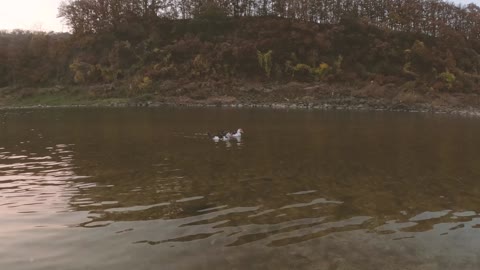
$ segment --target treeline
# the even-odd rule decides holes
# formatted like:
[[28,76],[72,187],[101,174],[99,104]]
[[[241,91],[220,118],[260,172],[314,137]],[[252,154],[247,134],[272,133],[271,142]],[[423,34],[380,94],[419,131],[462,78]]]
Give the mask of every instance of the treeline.
[[93,33],[114,30],[129,22],[141,20],[146,22],[150,19],[160,18],[179,19],[188,19],[204,14],[212,16],[219,16],[223,15],[235,17],[242,16],[275,16],[326,24],[334,24],[346,17],[350,18],[354,17],[368,20],[372,24],[392,30],[423,33],[438,37],[446,28],[460,32],[469,38],[480,38],[480,8],[473,4],[462,6],[438,0],[70,0],[62,3],[59,14],[75,33]]
[[71,35],[67,33],[54,33],[34,32],[19,30],[15,30],[10,32],[4,31],[0,31],[0,87],[8,85],[45,85],[54,82],[64,81],[69,75],[68,65],[72,54],[72,45]]

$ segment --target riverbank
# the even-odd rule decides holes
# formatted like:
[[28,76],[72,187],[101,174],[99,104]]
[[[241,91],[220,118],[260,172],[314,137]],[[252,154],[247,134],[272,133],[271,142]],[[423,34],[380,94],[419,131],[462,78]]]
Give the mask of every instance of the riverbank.
[[168,106],[225,107],[253,107],[283,109],[301,109],[379,111],[425,112],[476,115],[480,116],[480,96],[476,94],[448,93],[430,90],[409,89],[409,84],[401,87],[387,84],[383,85],[373,82],[358,86],[351,86],[344,84],[310,83],[291,82],[286,84],[270,83],[252,83],[235,81],[227,83],[223,82],[193,82],[185,83],[170,81],[165,81],[150,91],[133,94],[126,94],[129,86],[108,84],[87,86],[59,86],[44,88],[0,88],[0,108],[7,108],[94,106],[116,107],[135,106],[149,107]]

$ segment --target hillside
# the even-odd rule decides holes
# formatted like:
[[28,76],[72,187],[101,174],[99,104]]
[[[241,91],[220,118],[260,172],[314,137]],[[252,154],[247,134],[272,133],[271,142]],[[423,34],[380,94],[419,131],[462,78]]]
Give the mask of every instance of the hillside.
[[363,18],[345,16],[336,23],[318,23],[274,16],[257,16],[231,17],[219,11],[188,19],[157,18],[153,20],[136,19],[114,30],[68,34],[16,32],[0,34],[0,88],[3,104],[40,95],[72,95],[84,100],[126,98],[144,101],[173,102],[183,101],[200,103],[204,101],[243,103],[288,102],[312,102],[339,96],[381,99],[396,103],[439,103],[477,107],[477,96],[480,92],[480,40],[446,27],[435,35],[414,31],[402,31],[378,26]]

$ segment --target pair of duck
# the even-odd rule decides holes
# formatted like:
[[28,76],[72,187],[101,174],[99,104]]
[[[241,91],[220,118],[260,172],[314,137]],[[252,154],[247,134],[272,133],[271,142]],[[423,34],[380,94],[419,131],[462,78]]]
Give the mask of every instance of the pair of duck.
[[213,135],[209,133],[208,134],[215,142],[224,141],[229,141],[232,139],[240,139],[242,136],[243,132],[242,128],[238,129],[236,133],[230,132],[220,132],[219,134]]

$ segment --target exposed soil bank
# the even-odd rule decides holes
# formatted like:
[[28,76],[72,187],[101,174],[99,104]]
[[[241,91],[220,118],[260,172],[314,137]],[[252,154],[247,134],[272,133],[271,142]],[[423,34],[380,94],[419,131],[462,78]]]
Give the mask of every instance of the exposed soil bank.
[[47,88],[15,88],[9,87],[0,89],[0,108],[87,106],[109,106],[113,107],[132,106],[160,106],[253,107],[285,109],[330,109],[371,111],[375,110],[394,111],[426,112],[460,114],[480,116],[480,96],[476,94],[452,93],[444,93],[436,91],[420,92],[391,85],[380,85],[374,82],[368,83],[360,87],[354,87],[346,85],[321,83],[305,83],[293,82],[285,84],[266,84],[235,81],[227,83],[223,82],[194,82],[184,83],[177,81],[164,81],[153,92],[132,96],[128,96],[124,94],[126,86],[109,84],[84,87],[65,87],[59,86]]

